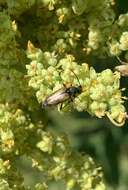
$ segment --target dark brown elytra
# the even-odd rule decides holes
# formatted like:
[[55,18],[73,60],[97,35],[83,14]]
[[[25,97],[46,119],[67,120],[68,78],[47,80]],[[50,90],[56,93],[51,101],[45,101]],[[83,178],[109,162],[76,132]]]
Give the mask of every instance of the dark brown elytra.
[[79,83],[79,86],[74,86],[66,87],[65,84],[63,88],[61,88],[53,93],[44,100],[42,104],[42,108],[44,108],[57,105],[61,103],[61,109],[62,107],[62,103],[68,100],[73,101],[74,98],[79,95],[82,91],[82,86],[81,86],[78,78],[76,74],[72,71],[76,77]]

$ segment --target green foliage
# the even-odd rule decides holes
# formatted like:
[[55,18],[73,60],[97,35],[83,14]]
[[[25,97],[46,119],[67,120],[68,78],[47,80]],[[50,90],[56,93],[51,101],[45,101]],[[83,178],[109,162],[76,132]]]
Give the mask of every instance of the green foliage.
[[[127,113],[124,105],[124,98],[122,94],[123,89],[120,88],[120,79],[122,74],[119,69],[113,71],[110,69],[115,67],[114,63],[106,67],[103,62],[103,70],[100,69],[100,61],[106,59],[123,55],[128,61],[128,13],[120,14],[114,9],[114,1],[110,0],[102,0],[98,1],[92,0],[76,0],[72,1],[60,0],[5,0],[0,2],[0,190],[25,190],[29,189],[42,190],[47,190],[51,181],[61,181],[65,183],[65,188],[68,190],[72,189],[89,190],[102,190],[106,189],[104,181],[103,172],[102,168],[105,168],[105,161],[102,165],[98,163],[98,159],[94,162],[92,158],[86,153],[82,153],[74,148],[71,140],[73,136],[71,131],[76,124],[81,125],[82,120],[79,121],[73,116],[74,110],[81,113],[89,113],[90,117],[93,116],[100,118],[107,116],[113,124],[120,126],[124,125],[127,117]],[[60,104],[56,105],[58,112],[54,115],[50,109],[42,110],[40,105],[52,94],[60,89],[71,87],[82,87],[82,92],[73,98],[72,102],[70,97],[62,104],[62,110],[60,110]],[[32,185],[26,184],[24,176],[20,169],[20,159],[25,157],[31,164],[31,168],[35,168],[40,174],[41,180]],[[102,134],[99,139],[100,149],[98,156],[101,154],[104,158],[103,149]],[[64,132],[57,132],[57,127],[60,122],[63,129],[64,126]],[[69,115],[62,119],[62,114],[71,114],[71,118],[67,119],[68,123],[64,123]],[[93,125],[96,127],[97,123],[89,122],[89,128]],[[93,60],[98,60],[96,64],[97,68],[93,65]],[[122,135],[114,137],[119,141]],[[88,121],[84,120],[84,126]],[[50,125],[53,127],[56,129],[50,129]],[[95,155],[91,152],[92,157]],[[100,71],[97,71],[98,67]]]

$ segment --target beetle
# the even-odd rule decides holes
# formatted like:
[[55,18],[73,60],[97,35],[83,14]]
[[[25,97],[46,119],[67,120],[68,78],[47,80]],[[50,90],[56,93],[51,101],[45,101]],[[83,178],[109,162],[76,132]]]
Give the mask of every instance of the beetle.
[[[62,103],[68,100],[73,101],[74,98],[82,92],[82,86],[80,85],[80,81],[79,84],[79,86],[74,86],[66,87],[65,84],[63,88],[61,88],[53,93],[44,100],[42,104],[42,108],[44,108],[57,105],[61,103],[61,107],[60,110],[62,107]],[[75,73],[72,71],[78,80],[79,81],[79,80]]]

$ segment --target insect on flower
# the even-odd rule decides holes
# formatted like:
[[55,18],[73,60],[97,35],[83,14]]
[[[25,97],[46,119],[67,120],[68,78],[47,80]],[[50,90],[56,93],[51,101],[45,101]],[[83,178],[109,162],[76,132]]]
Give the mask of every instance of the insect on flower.
[[62,103],[68,100],[73,101],[74,98],[79,95],[82,91],[82,86],[81,86],[78,78],[74,72],[72,71],[76,77],[79,83],[79,86],[74,86],[66,87],[65,84],[63,88],[61,88],[53,93],[44,100],[42,104],[42,108],[44,108],[57,105],[61,103],[61,107],[60,110],[62,107]]
[[122,65],[116,66],[115,69],[117,71],[119,71],[122,76],[128,76],[128,63],[127,63],[123,61],[122,62],[118,56],[117,58]]

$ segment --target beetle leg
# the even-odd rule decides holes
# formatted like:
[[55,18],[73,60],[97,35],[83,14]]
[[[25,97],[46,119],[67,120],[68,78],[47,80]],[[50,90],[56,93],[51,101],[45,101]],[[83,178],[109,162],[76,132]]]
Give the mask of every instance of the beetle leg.
[[71,95],[70,98],[71,102],[73,102],[73,99]]
[[63,103],[61,103],[60,106],[59,110],[61,111],[63,107]]
[[59,111],[60,111],[67,106],[69,102],[63,106],[63,103],[61,103],[59,107]]
[[61,103],[60,107],[60,111],[66,107],[66,105],[67,107],[70,102],[70,101],[71,100],[67,101],[65,105],[63,107],[63,103]]
[[67,88],[65,84],[63,83],[64,88]]

